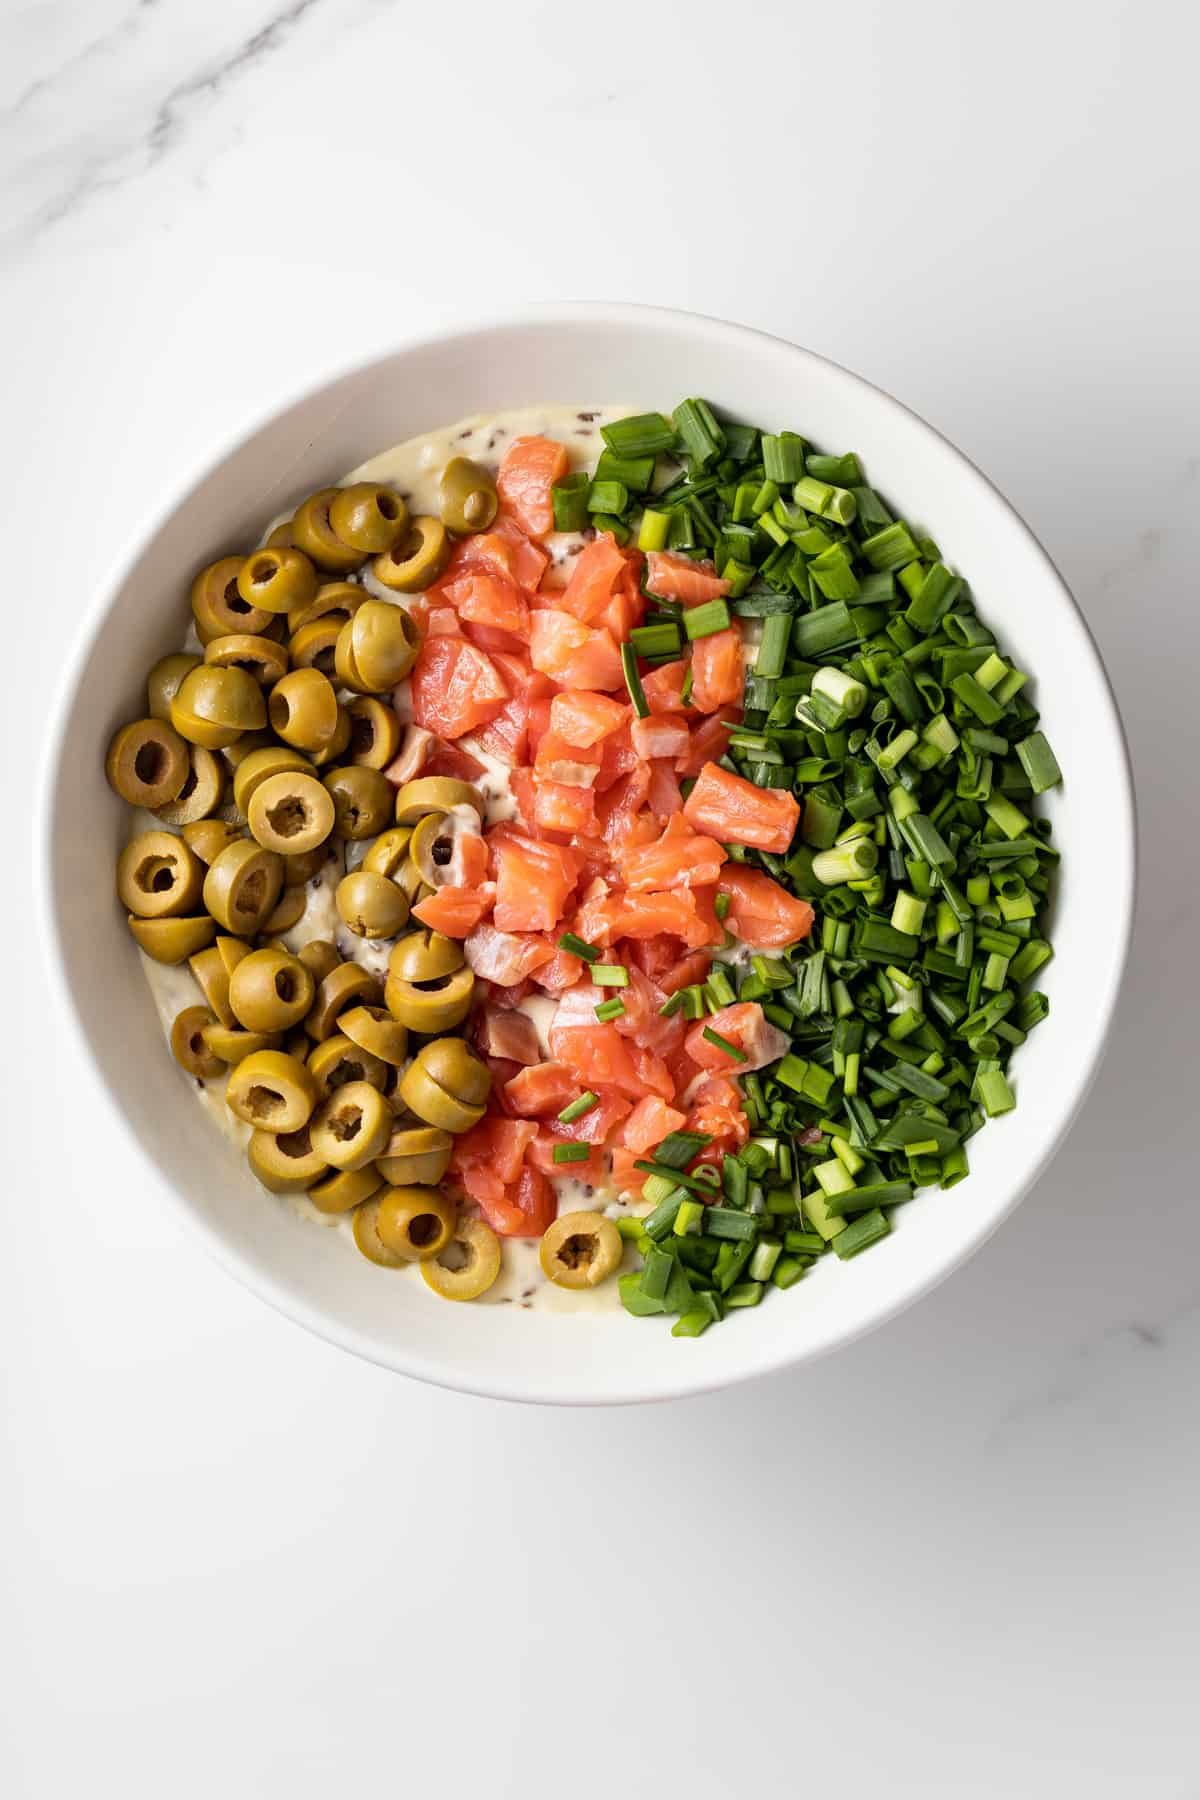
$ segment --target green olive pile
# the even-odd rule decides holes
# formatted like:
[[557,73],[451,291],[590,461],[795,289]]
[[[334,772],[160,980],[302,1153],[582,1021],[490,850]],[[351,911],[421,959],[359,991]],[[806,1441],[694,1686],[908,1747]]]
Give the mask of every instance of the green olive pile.
[[336,909],[348,929],[364,939],[395,938],[409,924],[411,908],[444,880],[458,832],[479,829],[484,803],[466,781],[416,776],[396,788],[386,774],[402,751],[403,726],[383,695],[408,676],[420,648],[420,632],[404,607],[375,599],[352,575],[367,561],[389,590],[416,593],[443,572],[454,533],[485,530],[496,514],[496,489],[486,470],[456,457],[442,476],[441,519],[409,515],[403,498],[385,487],[364,483],[314,493],[260,550],[211,563],[192,582],[191,607],[203,655],[179,652],[160,659],[148,676],[147,715],[117,730],[105,759],[109,783],[126,802],[153,812],[162,826],[135,835],[118,858],[116,886],[138,946],[160,964],[188,964],[203,999],[175,1017],[169,1040],[178,1063],[201,1082],[227,1074],[226,1105],[252,1129],[247,1156],[257,1180],[276,1193],[303,1192],[325,1214],[353,1213],[354,1240],[367,1259],[387,1268],[418,1260],[429,1285],[449,1298],[472,1299],[490,1287],[500,1268],[500,1245],[482,1220],[463,1218],[439,1190],[454,1140],[482,1118],[490,1087],[489,1069],[455,1031],[470,1012],[475,980],[457,943],[421,927],[397,938],[384,982],[319,939],[293,953],[281,940],[305,912],[305,884],[321,871],[336,840],[375,840],[335,892]]

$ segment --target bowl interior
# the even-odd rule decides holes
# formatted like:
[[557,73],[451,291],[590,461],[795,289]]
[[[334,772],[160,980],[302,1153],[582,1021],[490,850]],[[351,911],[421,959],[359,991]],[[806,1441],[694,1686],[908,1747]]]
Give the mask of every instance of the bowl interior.
[[[293,1317],[351,1350],[420,1377],[496,1396],[578,1402],[643,1399],[699,1390],[818,1353],[869,1328],[935,1283],[991,1231],[1042,1167],[1082,1097],[1098,1057],[1125,958],[1133,885],[1132,801],[1121,729],[1099,659],[1076,608],[1045,554],[1001,497],[946,441],[887,396],[821,358],[762,335],[684,315],[608,307],[561,313],[418,343],[322,385],[241,441],[146,535],[112,591],[102,597],[64,693],[44,790],[44,878],[53,957],[108,1092],[143,1152],[130,1154],[130,1175],[170,1196],[230,1270]],[[384,446],[470,413],[542,401],[611,402],[661,409],[696,391],[764,427],[797,429],[830,450],[856,449],[887,500],[935,536],[1018,665],[1043,676],[1035,694],[1066,779],[1047,805],[1064,859],[1057,900],[1056,958],[1039,979],[1052,1013],[1014,1059],[1019,1108],[972,1140],[970,1182],[899,1208],[892,1236],[854,1264],[823,1263],[797,1288],[697,1341],[676,1342],[664,1327],[613,1315],[526,1312],[514,1306],[455,1307],[372,1268],[262,1191],[204,1117],[166,1051],[125,923],[111,896],[113,859],[126,827],[125,811],[103,780],[103,752],[113,728],[140,710],[146,667],[180,640],[188,618],[187,583],[197,566],[254,538],[264,520]]]

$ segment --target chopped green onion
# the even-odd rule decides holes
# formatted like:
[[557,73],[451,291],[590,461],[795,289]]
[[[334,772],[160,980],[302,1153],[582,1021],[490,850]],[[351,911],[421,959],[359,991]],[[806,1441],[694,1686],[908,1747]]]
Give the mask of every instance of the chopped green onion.
[[597,962],[602,953],[599,948],[584,941],[572,932],[568,931],[562,935],[558,941],[558,947],[590,964]]
[[566,1123],[574,1122],[599,1105],[599,1096],[591,1090],[587,1090],[563,1108],[557,1116],[559,1122]]
[[568,1164],[587,1160],[591,1152],[591,1146],[586,1143],[568,1142],[555,1144],[552,1151],[552,1161],[556,1164]]
[[629,492],[622,482],[593,480],[588,491],[586,505],[589,513],[620,516],[629,504]]
[[601,428],[601,436],[609,450],[617,456],[626,457],[654,456],[672,450],[676,442],[676,431],[670,421],[657,411],[623,418]]
[[688,640],[695,641],[729,627],[731,621],[728,605],[724,598],[716,598],[686,610],[682,619]]
[[587,496],[590,485],[590,478],[585,471],[567,476],[550,488],[555,530],[565,532],[582,531],[588,522]]
[[605,987],[625,987],[629,985],[629,972],[623,965],[611,965],[596,963],[590,967],[591,979],[596,986]]
[[682,648],[679,628],[673,621],[635,627],[630,633],[630,640],[641,658],[664,657],[679,657]]
[[595,1006],[594,1010],[597,1020],[601,1022],[609,1022],[623,1015],[626,1011],[624,1000],[619,997],[615,997]]
[[635,646],[627,641],[621,645],[621,662],[626,685],[636,716],[644,719],[650,715],[650,709],[644,693],[637,664],[638,660]]
[[747,1053],[724,1037],[709,1027],[704,1027],[702,1035],[705,1040],[721,1050],[737,1063],[745,1063],[748,1059]]

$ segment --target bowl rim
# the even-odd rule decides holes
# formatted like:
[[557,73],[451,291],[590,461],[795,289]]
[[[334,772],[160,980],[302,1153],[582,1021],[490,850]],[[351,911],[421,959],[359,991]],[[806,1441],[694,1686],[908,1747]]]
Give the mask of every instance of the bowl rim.
[[[1137,808],[1129,745],[1110,676],[1086,617],[1050,554],[1006,495],[955,443],[892,393],[835,360],[769,331],[685,309],[620,301],[552,301],[503,312],[465,315],[437,329],[421,329],[388,340],[349,359],[332,361],[238,423],[220,443],[203,450],[126,540],[107,568],[73,634],[50,702],[38,769],[33,824],[33,888],[39,939],[54,1004],[68,1018],[95,1091],[154,1189],[164,1195],[187,1235],[244,1288],[319,1338],[383,1368],[457,1392],[532,1404],[595,1405],[646,1403],[712,1392],[820,1358],[867,1335],[907,1310],[974,1256],[1040,1179],[1066,1139],[1098,1074],[1108,1043],[1132,940],[1138,873]],[[220,465],[294,407],[340,381],[362,375],[376,364],[435,345],[487,337],[497,332],[582,324],[708,333],[732,344],[765,345],[797,361],[822,365],[945,448],[1041,562],[1078,626],[1080,649],[1090,659],[1117,754],[1121,788],[1112,796],[1123,854],[1106,896],[1114,955],[1087,1052],[1073,1067],[1056,1125],[1022,1179],[978,1223],[950,1260],[915,1280],[868,1318],[828,1332],[823,1341],[793,1351],[771,1346],[743,1359],[726,1373],[692,1373],[680,1358],[680,1378],[634,1394],[611,1384],[576,1396],[539,1388],[536,1382],[504,1380],[499,1364],[488,1370],[489,1378],[466,1378],[412,1352],[389,1353],[372,1338],[334,1323],[236,1250],[189,1202],[138,1138],[95,1052],[65,972],[65,958],[53,884],[53,825],[56,790],[62,778],[71,701],[111,606],[150,543]]]

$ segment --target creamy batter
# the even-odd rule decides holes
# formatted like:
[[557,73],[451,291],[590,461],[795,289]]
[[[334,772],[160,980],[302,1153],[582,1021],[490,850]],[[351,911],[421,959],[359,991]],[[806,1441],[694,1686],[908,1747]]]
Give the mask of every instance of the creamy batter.
[[[568,448],[572,470],[592,470],[602,447],[599,427],[631,412],[628,406],[591,407],[541,406],[471,417],[433,433],[402,442],[366,460],[342,477],[340,486],[361,481],[389,485],[404,497],[412,513],[437,513],[439,480],[449,458],[464,454],[494,472],[514,438],[536,434],[556,439]],[[314,939],[330,939],[344,959],[355,961],[383,979],[395,939],[366,940],[349,931],[337,913],[334,896],[341,877],[360,863],[370,842],[342,843],[331,843],[326,864],[307,886],[304,915],[279,941],[293,952]],[[503,1271],[482,1301],[574,1311],[618,1306],[617,1283],[612,1277],[594,1290],[564,1290],[545,1280],[539,1264],[537,1240],[502,1239]],[[281,1203],[340,1237],[345,1250],[361,1263],[365,1278],[405,1279],[432,1303],[443,1304],[422,1282],[417,1264],[397,1272],[377,1270],[360,1255],[352,1237],[351,1215],[324,1215],[303,1195],[275,1195],[260,1187],[263,1204]],[[203,995],[186,965],[169,968],[142,955],[142,963],[166,1036],[177,1013],[203,1001]],[[486,767],[478,785],[485,801],[486,825],[511,817],[516,809],[509,788],[509,768],[467,735],[458,743]],[[225,1077],[201,1083],[179,1071],[218,1129],[244,1150],[251,1130],[224,1105]],[[566,1174],[553,1178],[561,1212],[590,1208],[618,1217],[630,1210],[614,1191],[601,1192]],[[533,1020],[543,1053],[548,1055],[546,1035],[556,1002],[547,996],[529,996],[520,1007]],[[544,546],[565,574],[584,545],[578,534],[551,534]],[[401,605],[404,598],[379,584],[367,566],[357,577],[378,598]],[[134,814],[131,834],[164,826],[153,814]],[[392,696],[400,718],[411,718],[407,681]],[[290,511],[267,523],[264,538]],[[192,631],[184,648],[200,650]],[[636,1261],[627,1251],[627,1267]]]

